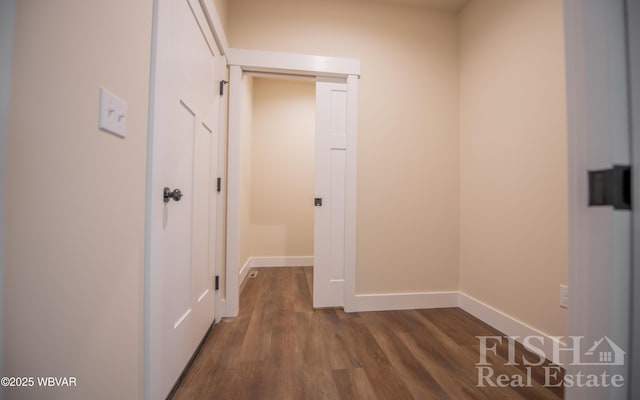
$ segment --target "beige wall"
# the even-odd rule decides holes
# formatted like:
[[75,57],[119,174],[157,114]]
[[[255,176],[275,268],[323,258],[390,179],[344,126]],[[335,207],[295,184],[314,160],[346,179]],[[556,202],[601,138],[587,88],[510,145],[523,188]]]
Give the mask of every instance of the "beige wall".
[[313,256],[314,189],[315,93],[315,82],[255,78],[253,88],[253,125],[251,191],[251,256]]
[[460,21],[460,63],[461,235],[460,286],[462,291],[548,334],[565,335],[566,311],[558,307],[559,284],[567,281],[567,152],[562,0],[481,0],[471,2],[462,13]]
[[252,143],[253,121],[253,77],[245,75],[243,78],[242,110],[243,108],[242,120],[240,123],[240,136],[239,145],[241,149],[241,155],[239,177],[240,175],[239,200],[239,233],[240,241],[239,245],[240,265],[241,269],[251,256],[251,182],[252,160]]
[[471,1],[460,15],[407,6],[345,1],[276,0],[267,4],[258,0],[236,0],[229,4],[229,38],[231,47],[358,58],[363,66],[359,84],[357,293],[418,292],[459,289],[543,332],[562,335],[565,331],[566,311],[558,307],[558,285],[567,281],[567,227],[566,134],[562,8],[561,0],[521,1]]
[[277,0],[268,2],[257,0],[235,0],[229,3],[228,37],[231,47],[360,58],[362,75],[359,84],[358,136],[357,293],[381,293],[456,290],[458,286],[458,113],[457,18],[455,14],[414,7],[386,5],[372,2],[344,1]]
[[[11,106],[7,146],[7,181],[3,192],[6,208],[6,238],[4,376],[77,376],[78,388],[4,390],[6,399],[135,399],[143,397],[143,294],[146,143],[147,131],[152,1],[115,0],[107,2],[62,0],[54,1],[18,1]],[[124,98],[128,103],[127,123],[128,137],[124,140],[98,130],[98,93],[101,86]]]

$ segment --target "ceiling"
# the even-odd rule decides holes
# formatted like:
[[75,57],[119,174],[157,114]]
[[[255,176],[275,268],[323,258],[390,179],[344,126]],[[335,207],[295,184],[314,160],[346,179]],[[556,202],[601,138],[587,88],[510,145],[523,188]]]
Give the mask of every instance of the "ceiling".
[[383,3],[411,5],[424,7],[448,11],[452,11],[456,12],[461,10],[470,0],[367,0],[370,1],[374,1]]

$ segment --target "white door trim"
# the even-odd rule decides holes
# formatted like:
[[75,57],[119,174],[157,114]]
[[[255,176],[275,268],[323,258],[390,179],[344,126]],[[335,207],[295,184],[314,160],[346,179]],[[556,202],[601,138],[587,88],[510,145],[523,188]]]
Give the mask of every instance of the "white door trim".
[[262,72],[301,75],[315,77],[319,76],[326,77],[334,77],[345,78],[350,75],[360,76],[360,61],[356,59],[340,58],[290,53],[259,51],[233,48],[228,50],[229,65],[241,66],[243,71]]
[[227,219],[226,246],[225,303],[225,316],[236,316],[239,311],[239,300],[240,244],[239,222],[240,218],[240,147],[241,113],[243,97],[242,78],[242,70],[240,66],[230,65],[229,86],[229,106],[227,165]]
[[226,36],[218,13],[213,0],[199,0],[199,2],[205,15],[206,20],[212,33],[219,50],[223,56],[228,57],[229,48]]
[[356,185],[357,167],[356,163],[357,125],[357,86],[360,69],[360,60],[352,59],[235,49],[229,49],[228,57],[230,68],[228,147],[227,229],[226,288],[226,316],[237,316],[239,309],[239,281],[240,261],[239,248],[240,236],[239,232],[240,168],[240,146],[239,142],[242,98],[242,81],[243,71],[252,72],[262,72],[286,75],[300,75],[314,77],[341,77],[347,80],[348,101],[347,122],[347,144],[345,208],[346,212],[345,229],[345,311],[351,310],[355,302],[356,232]]
[[358,76],[351,74],[347,76],[347,90],[346,141],[346,161],[345,172],[346,176],[345,201],[345,264],[344,287],[344,310],[348,312],[355,311],[356,281],[356,206],[357,157],[357,124]]

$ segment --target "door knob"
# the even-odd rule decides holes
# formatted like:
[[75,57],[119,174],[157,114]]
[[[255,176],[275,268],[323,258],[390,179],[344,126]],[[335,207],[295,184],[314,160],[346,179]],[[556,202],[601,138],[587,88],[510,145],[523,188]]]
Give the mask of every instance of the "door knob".
[[165,187],[163,193],[163,200],[166,204],[167,203],[172,199],[175,201],[180,201],[183,195],[179,188],[172,191],[167,187]]

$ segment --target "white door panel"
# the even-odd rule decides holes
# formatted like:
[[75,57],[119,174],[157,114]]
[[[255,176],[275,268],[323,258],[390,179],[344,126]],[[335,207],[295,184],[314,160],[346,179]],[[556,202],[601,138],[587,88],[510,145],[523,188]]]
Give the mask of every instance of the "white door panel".
[[[210,200],[216,200],[212,193],[211,174],[212,155],[217,153],[212,152],[213,132],[205,123],[201,123],[197,130],[195,139],[193,180],[194,186],[194,209],[193,216],[200,216],[193,219],[193,248],[192,252],[193,256],[194,273],[192,277],[193,296],[192,301],[202,302],[210,292],[210,277],[212,273],[210,269],[210,243],[215,243],[210,239],[210,229],[209,222],[211,217]],[[211,246],[211,250],[216,248]]]
[[[569,181],[570,211],[569,285],[570,289],[568,335],[582,336],[586,347],[606,335],[629,355],[631,252],[631,212],[627,210],[615,210],[610,206],[589,206],[589,191],[587,171],[606,170],[616,165],[630,165],[630,147],[626,41],[625,34],[625,0],[594,1],[564,0],[567,61],[568,112],[570,177]],[[622,374],[626,383],[621,387],[589,387],[579,386],[567,387],[565,393],[567,399],[627,399],[630,386],[627,357],[624,365],[567,365],[567,374]]]
[[[216,68],[220,66],[211,35],[205,35],[207,26],[199,3],[187,0],[157,0],[157,11],[152,109],[151,162],[151,181],[147,200],[149,209],[147,225],[148,232],[147,271],[148,275],[145,374],[145,398],[160,399],[167,396],[214,319],[215,299],[213,284],[215,252],[215,223],[216,201],[214,182],[217,165],[217,136],[219,101]],[[162,195],[164,187],[180,190],[184,196],[178,201],[164,202]]]
[[631,372],[630,377],[632,384],[630,398],[635,399],[640,398],[640,215],[638,211],[640,207],[640,2],[633,0],[627,0],[627,32],[629,56],[629,63],[631,99],[632,143],[633,147],[632,154],[632,168],[633,190],[632,196],[633,208],[633,253],[632,314],[631,348],[632,352],[630,356],[631,362]]
[[316,207],[315,212],[314,239],[314,307],[344,307],[345,242],[346,136],[347,92],[346,83],[329,82],[318,80],[316,87],[316,166],[315,185],[316,197],[322,198],[322,206]]

